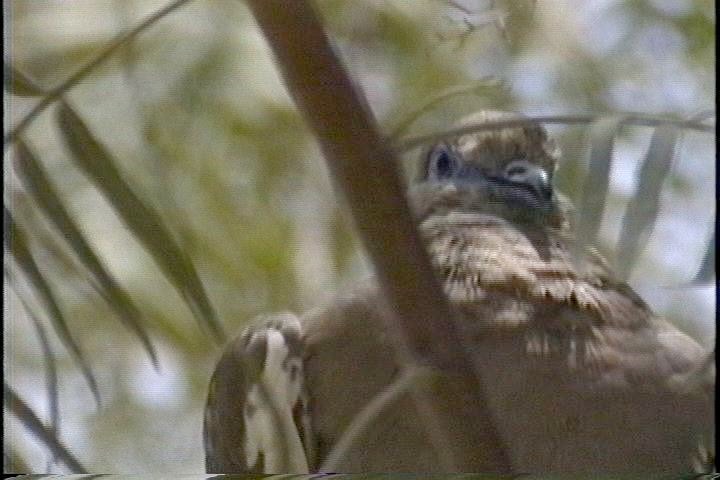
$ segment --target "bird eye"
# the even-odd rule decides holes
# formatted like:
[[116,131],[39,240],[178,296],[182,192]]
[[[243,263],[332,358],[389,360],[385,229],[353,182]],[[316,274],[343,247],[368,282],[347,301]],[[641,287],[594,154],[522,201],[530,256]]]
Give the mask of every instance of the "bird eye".
[[444,179],[452,177],[455,173],[457,171],[459,162],[455,153],[451,151],[447,145],[439,145],[430,152],[427,171],[427,178],[432,179]]

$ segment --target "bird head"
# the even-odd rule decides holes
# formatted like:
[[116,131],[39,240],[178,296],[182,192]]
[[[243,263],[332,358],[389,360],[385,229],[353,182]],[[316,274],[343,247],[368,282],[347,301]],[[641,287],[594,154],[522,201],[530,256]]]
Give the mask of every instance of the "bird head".
[[[417,215],[424,218],[430,215],[458,211],[485,213],[500,216],[512,221],[525,223],[529,222],[561,227],[566,225],[567,202],[554,190],[553,177],[560,154],[558,148],[541,125],[529,121],[522,126],[479,131],[460,136],[440,142],[425,150],[417,180],[410,190],[410,197]],[[463,126],[524,118],[516,114],[492,111],[481,111],[461,120],[457,126]]]

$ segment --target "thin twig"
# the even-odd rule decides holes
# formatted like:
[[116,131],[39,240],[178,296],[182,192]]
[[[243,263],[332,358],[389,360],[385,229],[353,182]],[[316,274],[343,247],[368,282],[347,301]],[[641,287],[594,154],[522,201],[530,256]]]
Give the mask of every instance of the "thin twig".
[[99,53],[97,57],[85,65],[59,85],[48,92],[19,123],[4,136],[4,149],[8,147],[30,124],[34,119],[50,105],[57,100],[67,91],[83,80],[86,76],[112,56],[117,50],[162,18],[192,0],[177,0],[162,8],[132,29],[119,35]]
[[473,95],[480,96],[483,89],[502,88],[504,84],[499,80],[492,77],[486,77],[478,80],[471,85],[464,85],[449,89],[432,98],[408,115],[392,129],[389,138],[396,139],[402,135],[423,115],[439,104],[454,97],[464,95]]
[[337,471],[343,461],[347,456],[356,441],[364,435],[378,418],[401,397],[406,394],[420,382],[428,378],[437,372],[426,367],[410,366],[400,377],[379,393],[354,417],[319,469],[319,472],[332,472]]
[[538,116],[528,116],[517,119],[474,124],[448,130],[443,132],[407,138],[396,143],[396,151],[402,153],[424,145],[430,144],[450,138],[485,130],[520,127],[526,125],[528,121],[540,123],[557,124],[586,124],[594,122],[600,118],[611,115],[621,115],[626,116],[622,123],[625,124],[654,127],[660,125],[672,125],[682,128],[708,133],[715,133],[715,126],[701,123],[696,121],[668,119],[659,116],[630,113],[617,112],[610,114],[582,115]]

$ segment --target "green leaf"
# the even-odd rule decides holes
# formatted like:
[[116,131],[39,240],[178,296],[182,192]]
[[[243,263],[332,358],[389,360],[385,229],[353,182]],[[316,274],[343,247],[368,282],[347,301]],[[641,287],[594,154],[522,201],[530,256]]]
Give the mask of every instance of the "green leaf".
[[29,430],[47,446],[55,456],[60,460],[74,473],[87,473],[87,471],[71,452],[63,445],[51,429],[44,425],[35,413],[7,383],[4,383],[4,404],[12,414],[16,416],[25,426]]
[[[50,423],[50,430],[57,436],[60,428],[59,395],[57,367],[54,353],[50,344],[45,328],[40,320],[21,293],[15,287],[17,284],[14,280],[11,270],[6,265],[4,271],[10,286],[15,292],[25,311],[32,321],[42,350],[45,368],[47,399],[49,409]],[[53,457],[53,461],[58,460]]]
[[640,170],[638,185],[635,194],[629,203],[623,219],[618,247],[618,253],[617,272],[622,279],[627,279],[656,221],[659,209],[662,186],[665,179],[671,168],[678,136],[678,131],[676,127],[669,125],[657,126],[653,134],[649,148]]
[[207,327],[220,343],[224,340],[224,333],[193,264],[163,222],[160,215],[148,204],[142,201],[122,177],[115,160],[105,148],[93,135],[81,119],[66,102],[62,102],[58,112],[58,119],[63,138],[72,155],[72,159],[102,193],[119,215],[122,220],[150,254],[165,275],[185,299],[201,326]]
[[22,140],[17,140],[16,145],[15,167],[23,182],[41,209],[66,241],[72,246],[74,252],[93,277],[98,284],[98,290],[111,307],[118,315],[125,326],[136,333],[148,354],[154,366],[158,369],[158,363],[156,353],[147,333],[140,321],[142,315],[127,293],[122,289],[114,278],[106,269],[89,244],[57,194],[42,164]]
[[43,352],[44,362],[46,369],[46,386],[50,416],[50,424],[53,432],[57,435],[60,425],[58,380],[57,369],[55,358],[45,329],[37,315],[31,310],[25,300],[20,299],[27,313],[31,318]]
[[590,126],[590,154],[589,169],[582,188],[583,194],[577,214],[577,243],[579,248],[594,244],[602,220],[609,183],[615,137],[623,121],[623,116],[601,117]]
[[5,232],[3,240],[6,248],[11,254],[17,264],[25,274],[37,292],[39,297],[43,302],[55,329],[60,339],[74,358],[82,372],[98,405],[100,404],[100,397],[96,381],[91,369],[78,345],[71,334],[64,316],[49,285],[31,254],[27,244],[25,233],[20,226],[15,223],[9,210],[4,205],[4,222]]
[[701,265],[691,283],[696,285],[701,284],[705,284],[711,282],[715,276],[715,256],[716,240],[715,231],[713,227],[713,232],[710,240],[708,243]]
[[40,87],[30,79],[5,60],[4,63],[3,73],[4,89],[9,92],[15,95],[25,97],[35,97],[45,95],[45,90]]

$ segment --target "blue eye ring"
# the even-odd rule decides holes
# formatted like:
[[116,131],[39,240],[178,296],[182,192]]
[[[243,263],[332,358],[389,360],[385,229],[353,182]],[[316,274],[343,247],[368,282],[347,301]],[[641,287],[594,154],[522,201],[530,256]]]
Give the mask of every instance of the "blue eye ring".
[[456,153],[446,144],[440,144],[433,148],[428,155],[426,173],[426,178],[435,180],[452,178],[458,170],[460,163]]

